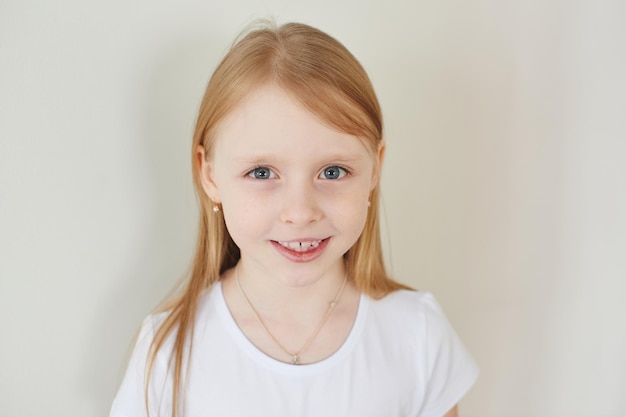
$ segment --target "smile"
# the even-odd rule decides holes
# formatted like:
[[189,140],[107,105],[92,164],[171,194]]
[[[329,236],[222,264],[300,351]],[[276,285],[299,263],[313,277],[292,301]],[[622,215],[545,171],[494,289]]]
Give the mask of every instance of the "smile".
[[310,262],[321,256],[328,244],[331,238],[329,237],[324,239],[308,239],[288,241],[271,241],[272,244],[282,256],[293,262],[301,263],[306,262]]
[[308,241],[289,241],[291,242],[283,241],[277,241],[277,243],[286,248],[296,252],[305,252],[317,248],[322,241],[323,240],[312,240]]

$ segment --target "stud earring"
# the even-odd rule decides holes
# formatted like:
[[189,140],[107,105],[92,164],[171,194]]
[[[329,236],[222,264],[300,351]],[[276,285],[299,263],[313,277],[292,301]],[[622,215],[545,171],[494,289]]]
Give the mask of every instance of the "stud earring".
[[371,205],[371,203],[368,199],[367,206],[368,207],[372,206]]
[[221,210],[219,206],[220,205],[215,204],[212,208],[213,212],[217,213]]

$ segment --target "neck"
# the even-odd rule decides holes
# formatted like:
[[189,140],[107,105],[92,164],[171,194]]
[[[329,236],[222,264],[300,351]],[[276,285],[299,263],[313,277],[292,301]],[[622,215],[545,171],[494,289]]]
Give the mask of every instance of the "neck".
[[307,320],[309,315],[319,314],[319,308],[327,306],[329,302],[335,298],[343,283],[345,276],[343,261],[323,274],[306,273],[300,272],[291,275],[275,273],[269,273],[241,259],[237,266],[227,274],[225,284],[233,285],[237,275],[241,286],[257,310],[264,315],[288,317]]
[[[330,268],[327,273],[316,276],[312,274],[288,275],[266,274],[243,260],[234,268],[226,272],[222,278],[222,288],[225,300],[232,315],[240,329],[252,343],[269,356],[281,361],[291,363],[312,363],[328,357],[340,347],[352,328],[358,307],[359,292],[345,280],[345,272],[342,261],[337,268]],[[333,300],[338,300],[334,307],[330,307]]]

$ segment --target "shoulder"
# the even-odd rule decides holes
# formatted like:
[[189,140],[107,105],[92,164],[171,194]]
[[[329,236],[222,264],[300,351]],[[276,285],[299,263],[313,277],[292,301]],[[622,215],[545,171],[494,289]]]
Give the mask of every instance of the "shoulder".
[[[144,401],[146,368],[150,350],[156,333],[163,322],[168,316],[167,312],[152,314],[145,318],[136,337],[135,345],[122,382],[114,399],[110,413],[110,417],[135,416],[147,416]],[[164,370],[167,368],[167,358],[159,352],[155,359],[153,376],[163,379]]]
[[378,323],[378,330],[386,340],[394,340],[393,350],[404,354],[405,364],[414,363],[413,371],[420,373],[426,385],[424,415],[431,416],[440,416],[453,407],[474,383],[479,374],[478,367],[451,325],[438,302],[431,293],[420,291],[398,290],[379,300],[371,300],[372,315]]
[[139,334],[139,338],[153,338],[155,334],[160,327],[169,315],[171,311],[164,311],[162,312],[157,312],[150,314],[142,321]]
[[382,318],[389,319],[393,318],[405,322],[405,319],[414,324],[420,321],[433,319],[437,320],[445,317],[442,309],[432,294],[424,291],[404,290],[397,290],[380,299],[370,301],[373,312]]
[[461,358],[469,358],[461,341],[433,294],[424,291],[398,290],[379,300],[370,300],[370,306],[368,315],[369,329],[387,340],[395,340],[398,346],[404,346],[410,350],[416,350],[425,354],[429,362],[436,359],[438,354],[443,353],[457,355]]

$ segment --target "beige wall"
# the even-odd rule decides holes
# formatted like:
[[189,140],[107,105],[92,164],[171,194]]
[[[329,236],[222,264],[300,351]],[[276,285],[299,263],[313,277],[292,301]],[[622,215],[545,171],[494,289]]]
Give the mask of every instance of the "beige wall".
[[188,166],[188,144],[197,105],[210,72],[235,35],[253,17],[274,15],[279,21],[299,20],[310,23],[338,37],[358,56],[371,75],[383,105],[389,149],[383,178],[387,252],[395,277],[435,293],[482,368],[481,380],[461,404],[463,417],[616,417],[626,415],[626,217],[626,25],[626,3],[619,1],[441,1],[437,2],[365,1],[302,3],[267,0],[260,7],[256,1],[32,1],[2,0],[0,12],[0,416],[101,416],[107,414],[133,333],[141,320],[183,273],[190,257],[195,231],[195,207]]

